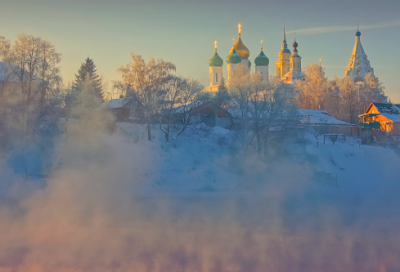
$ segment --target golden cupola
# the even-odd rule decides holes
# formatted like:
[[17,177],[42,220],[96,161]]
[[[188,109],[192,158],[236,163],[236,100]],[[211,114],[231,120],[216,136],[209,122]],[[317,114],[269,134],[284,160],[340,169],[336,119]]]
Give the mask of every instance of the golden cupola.
[[236,52],[241,56],[241,58],[246,60],[248,59],[250,55],[250,51],[249,50],[242,41],[241,36],[241,28],[242,28],[241,24],[238,25],[239,33],[239,37],[234,47],[235,47]]

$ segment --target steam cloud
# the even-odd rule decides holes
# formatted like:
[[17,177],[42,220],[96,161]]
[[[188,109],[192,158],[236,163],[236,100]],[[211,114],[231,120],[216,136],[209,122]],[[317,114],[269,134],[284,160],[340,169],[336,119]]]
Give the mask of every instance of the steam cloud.
[[399,268],[400,239],[398,233],[399,217],[395,207],[399,204],[396,199],[366,198],[336,198],[315,190],[309,179],[310,171],[306,166],[286,161],[280,161],[268,165],[251,158],[240,158],[243,184],[252,186],[231,193],[211,194],[193,194],[178,196],[162,193],[156,195],[141,193],[144,185],[153,179],[149,172],[160,167],[160,159],[157,152],[149,153],[144,143],[128,143],[129,137],[101,133],[103,120],[109,117],[98,114],[83,121],[71,121],[65,138],[58,144],[53,160],[61,160],[65,163],[47,180],[44,188],[28,190],[30,182],[22,179],[16,175],[4,164],[0,171],[1,178],[14,184],[3,193],[0,212],[0,272],[22,271],[26,272],[51,271],[63,272],[104,271],[210,271],[214,272],[229,271],[247,272],[264,271],[333,271],[394,271]]

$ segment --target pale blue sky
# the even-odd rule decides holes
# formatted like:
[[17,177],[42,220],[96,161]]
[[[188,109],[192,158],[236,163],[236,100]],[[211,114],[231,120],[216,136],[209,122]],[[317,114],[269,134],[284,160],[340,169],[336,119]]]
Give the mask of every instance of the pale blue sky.
[[[116,69],[130,61],[130,53],[140,54],[147,60],[151,57],[160,58],[173,62],[177,67],[177,74],[198,78],[204,84],[208,84],[208,61],[213,53],[214,40],[218,40],[220,56],[225,60],[231,46],[233,36],[237,37],[237,23],[243,24],[242,38],[251,52],[250,59],[252,63],[260,50],[260,40],[264,39],[264,50],[270,61],[270,73],[275,74],[275,63],[282,40],[282,19],[285,19],[288,33],[287,39],[290,46],[294,37],[291,31],[297,30],[297,39],[303,67],[307,64],[317,62],[321,58],[327,74],[330,79],[336,76],[342,77],[354,44],[354,35],[357,21],[360,21],[361,39],[375,73],[383,82],[386,88],[386,92],[394,102],[400,103],[400,76],[398,75],[400,60],[398,45],[400,45],[400,0],[338,0],[334,1],[312,0],[263,1],[259,0],[205,0],[201,1],[189,0],[116,0],[112,1],[102,0],[63,0],[0,0],[0,35],[12,40],[20,33],[32,34],[51,41],[63,55],[61,70],[65,81],[71,81],[84,59],[88,56],[94,60],[100,74],[111,84],[111,80],[120,79]],[[310,31],[298,30],[318,28]]]

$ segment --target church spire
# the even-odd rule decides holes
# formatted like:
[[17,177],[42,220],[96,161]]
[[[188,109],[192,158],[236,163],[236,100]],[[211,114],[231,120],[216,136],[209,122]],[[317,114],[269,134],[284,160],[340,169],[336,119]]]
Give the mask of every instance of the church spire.
[[344,76],[348,76],[352,78],[356,82],[360,81],[364,81],[366,75],[371,74],[371,76],[374,76],[374,70],[371,66],[363,47],[361,43],[361,38],[360,40],[361,33],[357,22],[357,30],[355,34],[355,42],[351,56],[347,67]]
[[286,35],[285,26],[285,22],[283,18],[283,28],[284,40],[286,43]]
[[283,37],[282,48],[280,52],[281,53],[287,54],[291,54],[290,50],[287,48],[286,35],[285,22],[283,19]]

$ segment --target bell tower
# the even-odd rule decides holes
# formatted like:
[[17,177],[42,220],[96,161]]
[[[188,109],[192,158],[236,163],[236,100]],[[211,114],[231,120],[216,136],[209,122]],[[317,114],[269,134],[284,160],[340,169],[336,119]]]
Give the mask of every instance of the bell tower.
[[344,77],[348,76],[352,78],[356,82],[364,82],[365,77],[369,74],[374,77],[374,70],[371,66],[370,63],[361,43],[361,38],[360,40],[361,32],[359,31],[358,22],[357,24],[357,30],[355,34],[355,44],[346,69]]
[[283,38],[282,47],[278,55],[278,59],[276,62],[276,76],[281,77],[281,78],[287,73],[290,71],[290,59],[291,53],[289,49],[287,48],[286,35],[285,27],[285,23],[283,20]]

